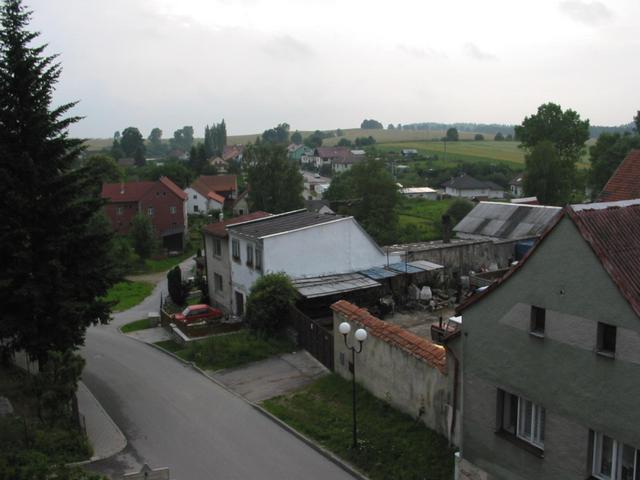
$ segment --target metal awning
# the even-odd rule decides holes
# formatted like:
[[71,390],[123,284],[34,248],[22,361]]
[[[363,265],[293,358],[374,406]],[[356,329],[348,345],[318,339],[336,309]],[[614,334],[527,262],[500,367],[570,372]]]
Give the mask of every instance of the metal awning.
[[382,267],[373,267],[366,270],[360,271],[359,273],[368,277],[374,280],[379,280],[394,277],[400,274],[394,271],[388,270]]
[[401,273],[407,273],[411,274],[416,273],[421,273],[425,271],[425,270],[419,267],[415,266],[410,263],[402,262],[399,262],[388,265],[386,268],[393,271]]
[[434,271],[444,269],[444,266],[431,262],[424,260],[418,260],[416,261],[408,262],[408,265],[416,267],[426,271]]
[[365,276],[358,273],[349,273],[351,274],[334,275],[315,277],[294,279],[292,282],[294,287],[300,294],[306,298],[314,298],[326,296],[371,288],[380,287],[379,283]]

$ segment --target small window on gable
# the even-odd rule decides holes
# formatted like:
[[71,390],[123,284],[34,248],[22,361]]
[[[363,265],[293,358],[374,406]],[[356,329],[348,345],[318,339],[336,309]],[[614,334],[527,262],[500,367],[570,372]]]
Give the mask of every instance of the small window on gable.
[[530,333],[535,336],[543,337],[545,333],[546,313],[546,309],[536,306],[531,307],[530,329]]
[[616,326],[600,322],[598,324],[598,336],[597,349],[598,353],[602,354],[606,356],[614,356],[616,348],[616,344],[617,330]]
[[169,209],[171,214],[176,214],[177,210],[175,206],[170,206]]
[[148,207],[148,214],[149,216],[153,216],[154,214],[154,207]]

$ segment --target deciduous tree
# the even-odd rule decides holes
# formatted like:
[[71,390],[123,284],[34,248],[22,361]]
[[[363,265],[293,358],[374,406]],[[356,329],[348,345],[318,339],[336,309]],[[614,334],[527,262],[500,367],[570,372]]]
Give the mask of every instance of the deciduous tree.
[[126,157],[133,157],[137,154],[142,153],[143,157],[145,152],[144,141],[142,135],[138,129],[134,127],[128,127],[122,132],[122,136],[120,141],[120,145]]
[[297,293],[288,276],[283,273],[272,273],[260,277],[254,284],[247,299],[246,312],[246,320],[252,329],[271,335],[279,333],[284,327],[291,307],[294,303]]
[[105,204],[99,195],[99,181],[86,167],[71,169],[82,149],[82,140],[68,138],[67,128],[79,119],[67,116],[74,103],[50,109],[51,98],[61,70],[54,57],[44,55],[44,46],[31,46],[39,34],[27,31],[30,14],[19,0],[6,0],[0,7],[0,186],[3,192],[0,201],[0,261],[0,302],[3,311],[0,332],[4,348],[24,349],[31,357],[46,363],[47,352],[73,349],[82,344],[87,326],[98,321],[106,322],[109,317],[109,304],[102,299],[113,282],[112,265],[108,258],[111,234],[104,224],[92,223]]
[[273,128],[263,131],[262,138],[263,142],[275,144],[287,144],[289,141],[289,132],[290,126],[286,123],[282,123]]
[[303,207],[304,203],[302,195],[303,185],[303,178],[296,165],[288,159],[286,147],[282,145],[269,143],[263,143],[259,145],[250,145],[245,149],[244,158],[248,166],[247,171],[247,181],[251,188],[249,194],[249,200],[252,210],[262,210],[274,213],[279,213]]
[[302,135],[297,129],[291,136],[291,142],[298,145],[301,144],[303,140]]
[[457,129],[453,127],[452,127],[447,130],[446,135],[446,140],[449,141],[458,141],[459,139],[459,134]]
[[594,195],[599,194],[606,183],[613,174],[622,161],[632,149],[640,148],[640,135],[634,135],[614,133],[602,133],[598,138],[595,144],[589,148],[591,168],[589,172],[588,182],[593,191]]
[[536,145],[525,157],[525,171],[523,185],[525,196],[536,196],[541,204],[562,206],[570,202],[575,172],[575,164],[571,162],[561,158],[554,145],[551,141],[543,140]]
[[130,233],[131,238],[135,252],[137,253],[141,260],[145,260],[151,256],[157,246],[157,237],[149,216],[143,213],[139,213],[133,218]]

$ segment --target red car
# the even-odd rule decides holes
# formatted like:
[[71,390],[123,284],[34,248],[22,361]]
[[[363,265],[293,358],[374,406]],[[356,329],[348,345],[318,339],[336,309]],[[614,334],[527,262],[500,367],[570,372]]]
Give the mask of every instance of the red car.
[[173,319],[176,321],[187,325],[202,322],[210,322],[219,319],[223,317],[223,311],[205,304],[190,305],[180,313],[174,314]]

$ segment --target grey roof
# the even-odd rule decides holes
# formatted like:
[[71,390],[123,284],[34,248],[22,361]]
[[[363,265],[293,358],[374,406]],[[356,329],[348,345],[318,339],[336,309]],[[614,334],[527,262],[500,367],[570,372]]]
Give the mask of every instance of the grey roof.
[[321,214],[304,210],[297,210],[295,211],[234,225],[229,225],[228,228],[231,232],[255,238],[261,238],[272,235],[330,222],[349,217],[343,215],[325,214]]
[[326,296],[369,288],[380,287],[379,283],[358,273],[349,273],[351,274],[334,275],[295,279],[292,281],[293,285],[301,295],[307,298],[312,298]]
[[501,191],[505,189],[504,188],[491,181],[482,181],[475,178],[466,174],[462,174],[459,176],[451,179],[443,183],[442,186],[457,189],[489,189]]
[[409,274],[425,272],[425,270],[421,268],[410,263],[402,262],[398,262],[389,265],[386,267],[387,269],[401,273],[411,273]]
[[547,227],[561,211],[561,207],[554,207],[531,205],[490,202],[481,202],[454,227],[454,231],[460,234],[479,236],[503,239],[513,239],[530,237],[541,235]]
[[424,260],[418,260],[416,261],[408,262],[408,265],[416,267],[426,271],[434,271],[444,269],[443,265],[436,264],[436,263]]
[[374,267],[358,272],[374,280],[381,280],[381,279],[394,277],[400,275],[400,273],[396,271],[392,271],[382,267]]

